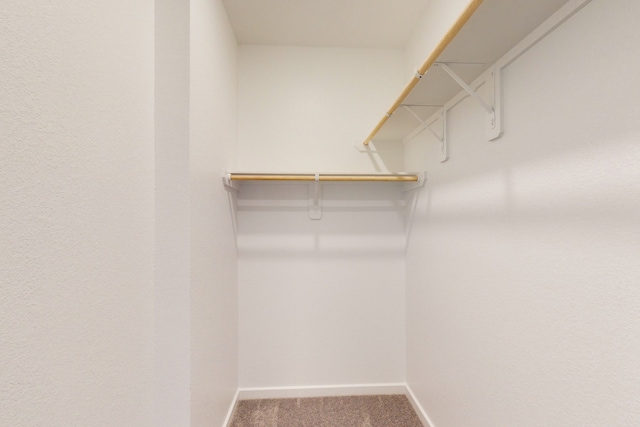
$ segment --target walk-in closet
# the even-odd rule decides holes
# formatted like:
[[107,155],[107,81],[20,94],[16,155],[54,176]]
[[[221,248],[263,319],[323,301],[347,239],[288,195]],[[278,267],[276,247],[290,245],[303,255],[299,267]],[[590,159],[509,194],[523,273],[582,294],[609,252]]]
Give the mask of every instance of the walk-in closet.
[[640,426],[640,55],[640,2],[636,0],[195,0],[7,1],[0,21],[0,426],[254,426],[324,425],[461,427],[466,426]]

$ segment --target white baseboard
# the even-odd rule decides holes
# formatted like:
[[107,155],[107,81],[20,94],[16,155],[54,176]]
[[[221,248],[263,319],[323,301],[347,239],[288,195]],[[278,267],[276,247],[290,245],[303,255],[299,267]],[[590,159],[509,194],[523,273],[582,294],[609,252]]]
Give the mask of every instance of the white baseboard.
[[420,404],[410,387],[405,383],[405,393],[409,401],[413,407],[416,413],[425,427],[436,427],[435,425],[428,415],[424,408]]
[[403,383],[394,383],[390,384],[366,384],[344,385],[314,386],[282,387],[248,388],[241,388],[236,392],[236,396],[227,416],[224,426],[229,424],[238,400],[265,399],[294,398],[338,396],[369,395],[378,395],[401,394],[406,396],[418,416],[425,427],[435,427],[435,425],[419,402],[409,386]]
[[342,385],[312,386],[286,387],[252,388],[243,388],[239,389],[239,399],[260,399],[283,398],[321,397],[334,396],[367,395],[388,394],[406,394],[406,389],[405,384],[399,383],[391,384],[364,384]]
[[236,392],[229,409],[227,413],[226,417],[222,425],[224,427],[228,426],[229,425],[235,409],[239,400],[239,390]]

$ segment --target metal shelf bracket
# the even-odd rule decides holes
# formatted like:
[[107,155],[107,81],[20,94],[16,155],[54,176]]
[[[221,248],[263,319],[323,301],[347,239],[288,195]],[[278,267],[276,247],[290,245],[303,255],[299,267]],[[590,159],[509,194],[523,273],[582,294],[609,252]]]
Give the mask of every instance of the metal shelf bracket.
[[403,105],[404,108],[420,123],[422,127],[430,132],[440,143],[440,162],[445,162],[448,158],[448,150],[447,127],[447,114],[445,108],[441,108],[439,112],[442,124],[442,135],[440,135],[435,131],[432,128],[429,123],[422,119],[411,107],[407,105]]
[[496,139],[502,135],[502,122],[501,118],[502,114],[501,107],[501,74],[499,68],[494,67],[490,70],[489,75],[485,83],[488,85],[488,91],[492,96],[492,106],[479,95],[477,91],[470,86],[446,63],[436,63],[433,65],[440,68],[444,71],[469,94],[472,98],[476,100],[484,110],[488,113],[487,130],[487,138],[491,141]]

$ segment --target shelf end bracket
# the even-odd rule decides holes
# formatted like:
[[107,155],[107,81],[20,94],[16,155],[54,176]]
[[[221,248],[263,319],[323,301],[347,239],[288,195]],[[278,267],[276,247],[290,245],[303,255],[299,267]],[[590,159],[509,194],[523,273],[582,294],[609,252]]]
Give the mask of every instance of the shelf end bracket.
[[224,188],[228,191],[238,192],[240,190],[239,189],[236,183],[234,183],[231,179],[231,173],[223,169],[222,174],[222,181]]
[[415,183],[404,188],[402,191],[406,193],[412,191],[417,190],[425,186],[426,180],[426,172],[420,172],[418,175],[418,181]]

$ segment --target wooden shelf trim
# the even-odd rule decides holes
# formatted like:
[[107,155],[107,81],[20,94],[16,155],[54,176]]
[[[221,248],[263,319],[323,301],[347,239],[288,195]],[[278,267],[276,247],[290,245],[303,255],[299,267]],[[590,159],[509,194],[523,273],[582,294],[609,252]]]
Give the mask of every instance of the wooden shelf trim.
[[472,0],[463,12],[458,18],[454,24],[444,36],[433,51],[418,70],[416,75],[410,81],[376,126],[367,137],[363,143],[364,145],[368,145],[391,116],[399,107],[418,83],[423,75],[431,68],[438,58],[468,21],[481,4],[483,0]]
[[315,182],[316,180],[320,182],[418,182],[421,178],[416,174],[283,174],[233,173],[229,173],[229,181],[296,181]]

